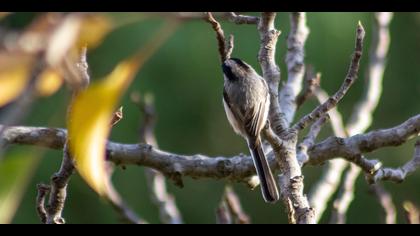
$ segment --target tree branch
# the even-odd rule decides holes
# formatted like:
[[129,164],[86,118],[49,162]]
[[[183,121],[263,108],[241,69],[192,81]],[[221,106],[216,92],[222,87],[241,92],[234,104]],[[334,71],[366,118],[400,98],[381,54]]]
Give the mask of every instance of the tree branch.
[[365,31],[363,27],[359,21],[359,23],[356,32],[356,39],[355,48],[349,69],[345,79],[339,90],[325,102],[316,108],[309,114],[300,119],[293,127],[294,129],[299,130],[303,129],[318,119],[324,114],[336,106],[338,102],[342,99],[356,79],[358,73],[360,61],[362,54],[363,42],[365,34]]
[[281,109],[285,115],[285,119],[289,125],[292,121],[297,107],[296,99],[302,88],[302,82],[304,75],[305,68],[304,61],[305,54],[304,47],[309,31],[308,27],[306,25],[306,13],[302,12],[293,12],[290,16],[291,29],[287,41],[288,52],[287,52],[285,61],[288,68],[288,78],[287,82],[280,91],[279,100]]
[[211,24],[214,31],[215,31],[217,40],[218,42],[218,48],[221,62],[223,63],[226,59],[230,58],[231,55],[233,50],[233,37],[231,34],[228,41],[226,39],[222,28],[221,27],[219,22],[213,17],[212,13],[208,12],[207,11],[205,20]]
[[310,130],[307,135],[299,145],[298,144],[297,151],[297,157],[300,165],[302,166],[303,164],[309,160],[309,157],[307,152],[309,148],[310,148],[314,145],[315,141],[316,138],[321,130],[322,126],[326,123],[325,122],[329,120],[329,116],[330,115],[326,114],[318,120],[311,126]]
[[259,20],[259,17],[243,15],[237,14],[233,12],[229,12],[225,13],[225,15],[229,20],[230,21],[236,24],[258,24]]
[[225,224],[250,224],[250,218],[243,210],[238,197],[230,186],[226,186],[219,206],[216,212],[217,219],[218,223]]
[[270,98],[270,106],[269,119],[272,127],[275,133],[279,135],[288,128],[287,123],[284,115],[280,107],[278,99],[278,91],[280,80],[280,69],[276,63],[275,58],[276,46],[278,38],[281,32],[275,28],[274,24],[276,13],[270,12],[268,13],[262,13],[261,17],[258,24],[258,29],[260,37],[260,49],[258,55],[258,60],[262,68],[263,76],[267,83],[269,88]]
[[420,140],[418,140],[415,145],[415,150],[413,156],[413,158],[403,166],[399,168],[394,169],[392,168],[381,168],[372,175],[371,176],[367,176],[369,182],[371,183],[375,183],[379,181],[383,181],[387,180],[392,181],[398,183],[402,182],[406,177],[408,175],[413,173],[416,169],[420,167]]
[[396,222],[397,214],[395,206],[392,200],[392,195],[388,192],[387,192],[383,186],[379,184],[376,184],[371,186],[371,191],[375,194],[379,201],[384,211],[385,217],[385,223],[388,224],[395,224]]
[[409,201],[405,201],[403,204],[403,206],[405,213],[406,218],[409,224],[420,224],[420,212],[417,206],[413,204],[413,203]]
[[[350,163],[343,159],[335,159],[328,162],[328,163],[323,169],[321,178],[318,180],[310,190],[309,199],[311,206],[315,208],[316,214],[316,222],[319,222],[327,206],[328,201],[333,195],[336,191],[339,186],[342,173],[348,165]],[[338,111],[336,107],[329,110],[330,121],[334,134],[339,137],[348,137],[344,127],[341,114]],[[315,91],[315,95],[317,99],[320,104],[324,103],[329,98],[328,94],[319,87]]]
[[[147,181],[152,201],[159,209],[161,221],[166,224],[182,224],[183,221],[175,202],[174,196],[168,193],[166,187],[165,178],[163,174],[153,169],[147,168],[145,169]],[[153,103],[153,98],[151,94],[146,94],[143,99],[140,99],[139,94],[131,94],[132,101],[139,107],[143,114],[143,119],[139,137],[141,142],[142,142],[158,147],[156,138],[154,133],[154,129],[156,121],[156,115]]]
[[314,95],[316,89],[319,87],[321,74],[319,72],[315,75],[313,75],[314,72],[310,69],[306,69],[306,77],[303,90],[296,99],[296,109],[297,109],[304,104],[303,103],[309,99],[310,97]]
[[[366,85],[364,94],[361,100],[355,107],[349,122],[345,128],[349,135],[353,135],[364,132],[371,124],[373,112],[377,106],[382,92],[382,86],[383,74],[386,66],[385,62],[390,43],[389,24],[392,18],[392,13],[388,12],[384,12],[380,13],[375,13],[375,18],[374,31],[370,55],[368,76],[366,78]],[[354,191],[354,187],[352,188],[349,186],[354,186],[356,180],[361,170],[352,164],[349,171],[352,174],[346,175],[350,180],[354,180],[352,185],[349,181],[347,191]],[[342,214],[345,214],[348,208],[351,203],[352,199],[344,200],[348,206],[342,207]],[[354,194],[342,191],[344,195],[352,195]],[[340,196],[339,196],[336,201],[340,201]],[[339,205],[345,205],[337,203]]]
[[[164,151],[147,144],[126,144],[111,142],[107,142],[107,159],[117,164],[130,164],[150,167],[160,171],[173,179],[178,179],[184,176],[189,176],[195,178],[213,178],[218,179],[225,178],[231,180],[240,182],[245,178],[255,174],[255,169],[249,156],[240,155],[231,157],[209,157],[204,155],[198,154],[190,156],[177,154]],[[345,138],[330,137],[312,146],[308,151],[309,158],[308,165],[318,165],[328,160],[340,157],[352,157],[359,154],[373,151],[384,147],[393,146],[398,146],[411,139],[419,135],[420,129],[420,114],[409,119],[403,123],[393,128],[372,131],[366,134],[361,134]],[[5,128],[4,132],[0,139],[4,140],[6,144],[33,145],[55,149],[59,149],[63,148],[67,133],[65,129],[34,127],[26,127],[12,126]],[[279,166],[275,163],[273,152],[266,154],[271,168],[278,170]]]

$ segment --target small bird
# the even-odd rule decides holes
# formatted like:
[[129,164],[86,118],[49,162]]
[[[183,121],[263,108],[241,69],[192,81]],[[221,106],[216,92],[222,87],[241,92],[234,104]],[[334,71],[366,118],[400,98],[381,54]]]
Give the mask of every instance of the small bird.
[[270,169],[262,147],[260,133],[266,124],[270,105],[270,97],[267,84],[263,78],[249,65],[240,59],[234,58],[229,58],[223,62],[222,67],[224,75],[224,79],[223,102],[226,114],[229,121],[235,132],[246,139],[260,183],[263,197],[266,202],[273,203],[279,199],[279,194],[276,182]]

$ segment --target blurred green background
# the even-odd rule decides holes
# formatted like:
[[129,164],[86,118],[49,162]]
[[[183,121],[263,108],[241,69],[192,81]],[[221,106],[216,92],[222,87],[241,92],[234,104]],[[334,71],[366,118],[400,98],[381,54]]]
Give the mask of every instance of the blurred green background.
[[[211,156],[229,156],[248,152],[244,141],[232,131],[225,116],[221,100],[223,81],[214,32],[208,24],[200,20],[183,22],[176,32],[143,67],[121,102],[124,107],[124,119],[113,129],[111,139],[123,143],[137,143],[141,114],[128,96],[133,91],[154,93],[158,118],[156,134],[160,148],[172,152],[186,154],[202,153]],[[338,107],[344,118],[348,118],[354,105],[362,94],[371,38],[373,19],[373,13],[308,13],[307,22],[311,31],[306,44],[306,63],[311,64],[322,74],[322,87],[331,94],[339,87],[347,71],[353,48],[357,21],[361,20],[367,32],[359,80],[354,85]],[[375,122],[369,130],[394,126],[419,113],[420,109],[420,13],[396,13],[390,27],[392,40],[389,52],[388,65],[385,72],[383,96],[374,115]],[[108,35],[100,46],[89,52],[88,57],[92,77],[100,79],[110,71],[117,62],[131,54],[148,40],[165,19],[161,17],[143,18],[149,13],[111,13],[111,17],[117,21],[140,18],[117,29]],[[177,204],[186,223],[215,223],[215,212],[226,182],[222,180],[195,180],[184,178],[185,187],[181,189],[168,182],[169,191],[175,195]],[[40,223],[35,210],[36,183],[49,182],[49,178],[59,167],[61,160],[61,151],[44,150],[38,155],[41,148],[14,146],[5,154],[5,161],[18,155],[43,156],[33,166],[34,170],[12,223]],[[74,175],[70,182],[64,216],[68,223],[119,223],[118,215],[85,184],[78,175]],[[128,165],[126,170],[117,167],[113,178],[115,185],[131,207],[149,222],[159,223],[158,210],[150,201],[143,167]],[[64,127],[66,106],[69,98],[69,91],[63,88],[53,96],[38,100],[22,125]],[[274,205],[265,204],[261,197],[259,189],[252,191],[240,184],[233,185],[239,195],[244,209],[250,216],[253,223],[287,223],[287,218],[282,203]],[[375,197],[369,193],[366,181],[363,176],[358,178],[355,199],[348,213],[348,223],[381,223],[383,218],[382,211]],[[221,21],[226,34],[231,33],[235,35],[235,47],[233,56],[242,58],[260,71],[256,57],[259,47],[259,37],[254,25],[237,26],[226,21]],[[385,187],[391,192],[398,209],[398,222],[405,223],[401,202],[409,200],[420,205],[420,170],[401,184],[385,183]],[[413,153],[414,140],[399,147],[382,149],[366,156],[379,159],[387,166],[397,167],[410,159]],[[287,76],[284,60],[287,48],[286,39],[290,27],[288,13],[278,13],[276,27],[283,32],[278,41],[276,59],[281,68],[283,82]],[[304,167],[306,193],[321,174],[322,167]],[[6,24],[17,26],[24,25],[33,13],[16,13],[13,18],[7,19]],[[298,111],[297,118],[305,114],[316,106],[316,101],[310,100]],[[318,140],[331,135],[331,129],[326,126]],[[329,206],[321,222],[328,222],[330,210]]]

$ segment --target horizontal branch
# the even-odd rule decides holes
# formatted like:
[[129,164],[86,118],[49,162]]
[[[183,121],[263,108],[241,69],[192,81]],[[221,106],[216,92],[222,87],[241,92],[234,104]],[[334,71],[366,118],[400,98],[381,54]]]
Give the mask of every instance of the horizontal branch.
[[390,168],[382,168],[375,172],[371,177],[367,179],[374,183],[378,181],[388,180],[399,183],[403,181],[406,177],[408,175],[412,173],[418,168],[420,167],[420,141],[417,141],[415,145],[415,149],[414,154],[412,159],[403,166],[399,168],[394,169]]
[[419,135],[420,131],[420,114],[418,114],[398,126],[392,128],[373,131],[368,133],[355,135],[348,138],[330,137],[319,143],[314,145],[308,152],[310,157],[308,164],[314,165],[323,163],[328,160],[332,159],[335,157],[341,157],[351,159],[363,153],[368,153],[383,147],[392,146],[398,146],[410,139]]
[[[157,149],[150,145],[144,144],[124,144],[112,142],[108,142],[107,147],[107,159],[117,164],[131,164],[149,167],[159,170],[168,177],[182,185],[182,176],[189,176],[193,178],[225,178],[234,181],[244,181],[245,178],[255,174],[255,169],[253,165],[252,160],[249,156],[241,155],[230,157],[210,157],[198,154],[189,156],[176,154]],[[330,137],[321,142],[314,145],[308,152],[310,158],[307,164],[314,165],[320,164],[328,160],[340,157],[347,157],[351,159],[362,153],[371,152],[377,149],[388,146],[397,146],[414,137],[418,136],[420,131],[420,114],[409,119],[398,126],[387,129],[372,131],[366,134],[361,134],[346,138]],[[11,126],[13,127],[5,127],[3,135],[0,138],[7,144],[35,145],[55,149],[62,149],[67,135],[66,130],[55,128],[23,127]],[[267,154],[271,168],[278,170],[279,168],[274,159],[273,152]]]

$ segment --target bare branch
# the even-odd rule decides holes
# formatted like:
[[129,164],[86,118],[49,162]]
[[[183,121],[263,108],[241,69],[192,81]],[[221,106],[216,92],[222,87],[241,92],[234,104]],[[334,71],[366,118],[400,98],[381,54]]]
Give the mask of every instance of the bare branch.
[[[369,68],[369,72],[365,82],[367,82],[364,94],[360,102],[355,107],[349,122],[346,127],[346,129],[349,135],[353,135],[364,132],[371,124],[373,112],[378,104],[381,95],[383,75],[385,68],[385,61],[389,46],[390,40],[389,29],[389,24],[392,18],[392,13],[388,13],[376,13],[375,16],[374,32],[370,55]],[[361,170],[355,166],[351,165],[348,177],[353,180],[353,184],[348,183],[349,186],[354,185],[358,175],[359,175]],[[351,203],[352,199],[348,200],[342,199],[346,203],[338,204],[343,206],[342,214],[345,214],[348,208]],[[354,191],[354,188],[348,187],[346,191]],[[342,192],[346,195],[352,195],[351,193]],[[340,195],[336,201],[340,201]]]
[[316,138],[321,130],[322,127],[329,118],[329,117],[328,113],[318,120],[311,126],[310,130],[307,135],[299,145],[298,144],[297,151],[297,156],[299,163],[301,166],[310,159],[307,153],[308,149],[312,147],[314,145],[315,141]]
[[280,70],[278,66],[275,61],[276,44],[279,36],[281,32],[275,28],[274,24],[276,13],[270,12],[268,13],[263,13],[259,21],[258,28],[259,33],[260,37],[260,49],[258,55],[258,59],[262,69],[264,79],[266,80],[269,88],[270,96],[270,107],[269,118],[272,128],[278,136],[288,128],[285,117],[281,110],[278,100],[278,91],[280,80]]
[[[333,195],[336,191],[339,186],[342,174],[346,167],[350,163],[343,159],[335,159],[329,161],[323,169],[321,178],[317,182],[311,189],[309,196],[309,200],[312,207],[314,207],[316,214],[316,222],[319,222],[327,206],[328,201]],[[341,114],[338,111],[336,107],[329,111],[330,121],[334,134],[339,137],[348,137],[344,127]],[[324,103],[329,97],[327,93],[318,87],[315,91],[315,95],[318,100],[320,104]]]
[[[50,194],[48,204],[46,208],[46,224],[64,224],[65,222],[64,218],[62,217],[62,213],[64,209],[64,206],[67,195],[67,186],[71,176],[75,169],[73,161],[68,146],[69,139],[65,138],[65,143],[63,147],[63,157],[60,169],[51,178],[50,190]],[[74,87],[72,99],[81,91],[87,87],[90,81],[89,76],[86,71],[87,70],[86,55],[87,51],[85,47],[81,52],[79,64],[84,66],[76,65],[79,73],[78,74],[81,83],[79,87]],[[71,105],[69,105],[67,112],[67,119],[72,111]]]
[[[130,164],[150,167],[158,170],[174,180],[186,176],[197,178],[214,178],[216,179],[225,178],[236,181],[240,181],[255,174],[255,169],[253,165],[252,160],[249,156],[240,155],[232,157],[210,157],[199,154],[190,156],[177,154],[164,151],[147,144],[124,144],[112,142],[107,142],[107,159],[117,164]],[[310,159],[307,164],[312,165],[318,165],[328,160],[340,157],[348,157],[352,158],[356,155],[373,151],[383,147],[394,146],[398,146],[411,139],[419,135],[420,129],[420,114],[409,119],[403,123],[395,127],[387,129],[372,131],[366,134],[361,134],[346,138],[330,137],[314,145],[308,151]],[[31,127],[15,127],[6,127],[3,134],[0,138],[7,144],[33,145],[56,149],[62,149],[67,135],[66,130],[62,129]],[[267,156],[271,168],[277,170],[280,168],[275,161],[274,155],[271,151]]]
[[243,15],[237,14],[233,12],[229,12],[225,13],[225,15],[229,20],[230,21],[236,24],[258,24],[259,20],[259,17]]
[[343,83],[339,90],[325,102],[316,108],[309,114],[300,119],[293,127],[293,128],[297,130],[301,130],[318,119],[324,114],[330,110],[337,105],[337,104],[344,96],[357,78],[361,56],[362,56],[363,40],[364,40],[365,32],[363,27],[360,22],[356,31],[356,41],[355,48],[349,69],[349,70]]
[[218,221],[220,222],[224,219],[225,222],[228,222],[236,224],[248,224],[250,223],[250,219],[248,215],[243,211],[239,198],[230,186],[226,186],[220,205],[217,211],[218,211]]
[[39,184],[38,183],[37,188],[36,208],[39,217],[40,217],[42,223],[47,223],[47,213],[45,207],[45,200],[47,195],[50,191],[50,187],[47,185],[43,184]]
[[420,132],[420,113],[399,125],[392,128],[373,131],[368,133],[355,135],[348,138],[330,137],[321,142],[314,145],[308,152],[310,158],[308,163],[313,165],[320,164],[334,157],[342,157],[347,159],[351,159],[363,153],[368,153],[385,146],[398,146],[410,139],[417,137]]
[[383,180],[381,181],[387,180],[399,183],[403,181],[406,177],[408,175],[413,173],[416,169],[420,167],[420,140],[418,140],[415,145],[415,151],[412,159],[403,166],[399,168],[394,169],[392,168],[382,168],[380,169],[371,176],[368,176],[368,181],[372,183],[377,183],[375,182]]
[[64,209],[64,206],[67,195],[67,186],[71,176],[74,171],[74,166],[73,161],[71,157],[66,143],[63,149],[63,158],[60,170],[51,177],[50,192],[50,196],[47,207],[46,206],[47,212],[47,217],[46,224],[64,224],[65,222],[64,218],[62,217],[62,213]]
[[392,200],[392,197],[390,193],[386,191],[384,187],[378,183],[371,186],[371,191],[375,194],[384,210],[385,216],[385,223],[388,224],[395,224],[396,222],[396,211],[395,206]]
[[292,122],[297,106],[296,99],[302,88],[302,82],[304,75],[305,68],[304,59],[305,56],[304,47],[309,31],[308,27],[306,25],[306,13],[302,12],[293,12],[290,16],[291,29],[287,41],[288,51],[285,59],[288,69],[288,80],[281,90],[279,97],[279,102],[288,124]]
[[229,36],[229,41],[226,40],[223,30],[221,27],[219,22],[213,17],[212,13],[208,12],[205,14],[208,16],[204,19],[212,25],[213,29],[216,33],[216,37],[218,42],[218,48],[221,61],[222,62],[223,62],[230,57],[233,50],[233,36]]
[[420,224],[420,212],[417,206],[415,206],[412,202],[408,201],[406,201],[403,203],[403,207],[406,215],[407,220],[409,224]]
[[[182,224],[183,221],[175,202],[174,196],[168,193],[166,188],[165,177],[163,174],[153,169],[147,168],[145,170],[147,179],[147,183],[149,188],[152,201],[159,209],[161,221],[166,224]],[[133,93],[131,97],[133,102],[142,110],[144,116],[140,132],[140,141],[155,146],[153,147],[158,147],[155,135],[154,134],[154,129],[156,121],[156,115],[153,102],[153,98],[151,94],[146,94],[142,100],[139,94]]]
[[302,106],[304,102],[314,95],[316,89],[317,89],[318,86],[319,88],[321,75],[322,74],[318,73],[315,75],[313,75],[313,71],[310,70],[312,69],[307,69],[305,78],[306,77],[303,90],[296,99],[296,103],[297,109],[301,106]]
[[388,12],[375,13],[376,26],[373,35],[372,49],[370,53],[369,68],[368,76],[366,78],[366,82],[365,91],[362,99],[355,107],[349,122],[346,127],[350,135],[353,135],[364,131],[371,125],[373,112],[378,104],[381,96],[383,75],[385,68],[386,57],[390,43],[390,39],[388,26],[390,21],[392,18],[392,13]]
[[115,189],[111,182],[108,187],[107,200],[111,205],[114,209],[122,218],[125,221],[132,224],[147,224],[147,222],[139,217],[121,198],[118,193]]
[[232,224],[232,217],[229,211],[229,209],[225,201],[223,200],[222,200],[216,210],[216,220],[217,224]]
[[339,193],[338,193],[340,197],[335,200],[333,204],[334,211],[333,209],[332,214],[330,221],[330,223],[337,224],[344,224],[346,220],[346,214],[349,203],[353,200],[354,196],[353,185],[354,187],[355,178],[358,176],[354,174],[354,172],[359,170],[358,166],[352,165],[351,166],[350,171],[346,172],[344,176],[344,181],[341,188]]

